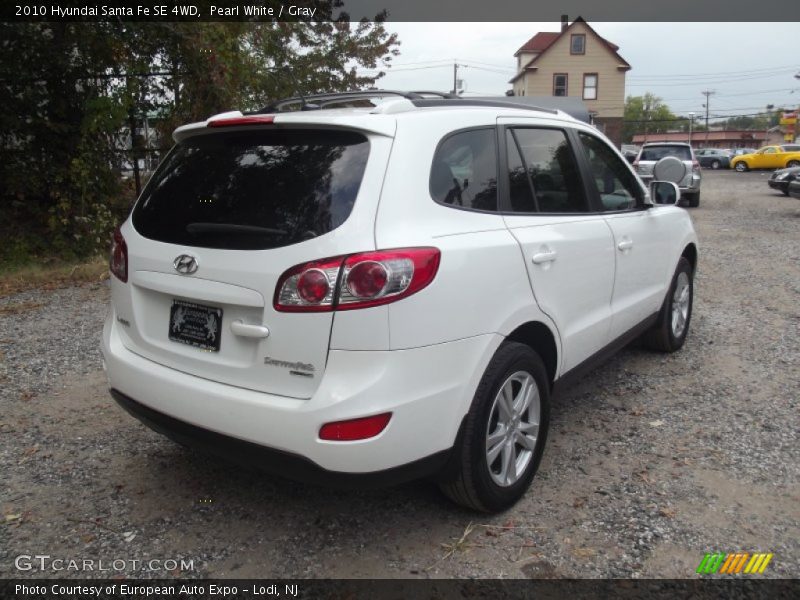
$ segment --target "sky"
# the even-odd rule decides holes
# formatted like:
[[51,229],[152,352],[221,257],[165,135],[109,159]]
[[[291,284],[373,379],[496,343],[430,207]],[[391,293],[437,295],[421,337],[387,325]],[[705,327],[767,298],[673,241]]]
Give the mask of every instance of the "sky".
[[[675,114],[687,116],[690,111],[700,117],[705,115],[703,90],[711,90],[709,110],[711,118],[763,112],[767,105],[800,107],[800,79],[793,77],[800,72],[800,31],[797,23],[619,23],[589,22],[599,34],[620,47],[619,53],[633,67],[626,76],[626,97],[651,92],[663,99]],[[394,65],[377,84],[379,88],[404,90],[425,89],[446,91],[452,89],[454,60],[466,66],[459,69],[459,78],[464,80],[467,93],[501,95],[511,87],[508,82],[515,73],[515,51],[538,31],[560,31],[560,23],[388,23],[386,29],[399,35],[401,54],[392,60]]]

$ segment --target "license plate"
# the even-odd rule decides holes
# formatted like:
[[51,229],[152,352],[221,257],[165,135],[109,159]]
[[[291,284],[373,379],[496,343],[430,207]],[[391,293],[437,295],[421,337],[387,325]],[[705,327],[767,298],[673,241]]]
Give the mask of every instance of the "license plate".
[[193,346],[210,351],[220,351],[221,328],[223,312],[221,308],[211,307],[173,299],[170,315],[169,332],[169,340]]

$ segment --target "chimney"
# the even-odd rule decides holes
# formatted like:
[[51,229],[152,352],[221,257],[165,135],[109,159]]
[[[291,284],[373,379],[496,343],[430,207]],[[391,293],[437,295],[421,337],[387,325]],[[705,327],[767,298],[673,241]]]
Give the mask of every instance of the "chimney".
[[565,15],[561,15],[561,31],[564,32],[567,28],[569,24],[568,17],[568,15],[564,14]]

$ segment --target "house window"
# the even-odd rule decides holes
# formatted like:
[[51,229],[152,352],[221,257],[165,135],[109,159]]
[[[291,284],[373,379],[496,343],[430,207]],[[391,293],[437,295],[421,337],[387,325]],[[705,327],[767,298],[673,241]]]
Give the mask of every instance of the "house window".
[[598,96],[598,73],[589,73],[584,75],[583,86],[583,100],[596,100]]
[[567,96],[568,86],[568,78],[567,74],[563,73],[555,73],[553,81],[553,96]]
[[572,34],[571,36],[570,53],[574,55],[576,54],[581,55],[585,54],[585,34]]

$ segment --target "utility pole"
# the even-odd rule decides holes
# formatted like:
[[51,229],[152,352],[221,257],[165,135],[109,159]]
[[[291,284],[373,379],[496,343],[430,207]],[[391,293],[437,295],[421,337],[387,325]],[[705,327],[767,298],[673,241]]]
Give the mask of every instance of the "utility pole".
[[453,87],[452,92],[453,94],[457,94],[457,83],[458,69],[459,65],[454,60],[453,69]]
[[709,100],[710,96],[716,92],[709,90],[705,91],[700,92],[707,97],[704,106],[706,110],[705,118],[706,136],[705,134],[706,146],[708,141],[709,123],[709,107],[710,103]]

